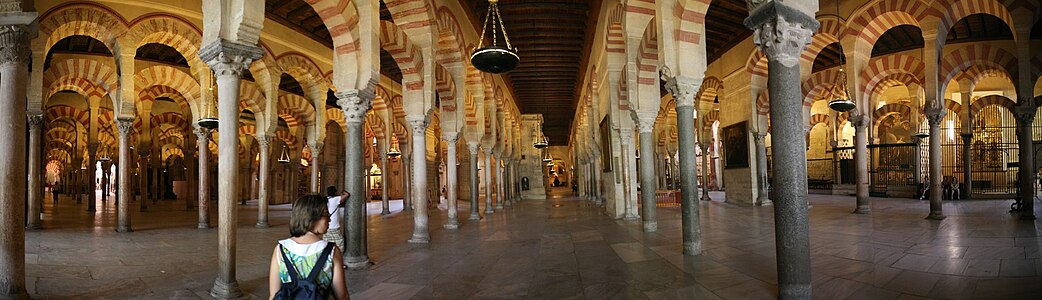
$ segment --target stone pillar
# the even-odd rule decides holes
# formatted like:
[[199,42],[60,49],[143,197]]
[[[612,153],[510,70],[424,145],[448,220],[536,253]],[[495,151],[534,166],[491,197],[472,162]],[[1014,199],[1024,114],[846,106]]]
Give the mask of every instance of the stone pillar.
[[491,181],[492,179],[492,172],[491,161],[492,151],[491,147],[486,147],[484,153],[484,165],[485,167],[483,175],[486,189],[485,192],[485,209],[484,213],[487,215],[494,213],[492,199],[492,193],[493,185]]
[[97,193],[96,175],[97,167],[97,157],[98,143],[90,143],[88,146],[88,153],[89,157],[88,160],[89,164],[87,170],[87,191],[88,193],[87,198],[88,200],[87,211],[92,212],[96,211]]
[[[187,188],[186,189],[187,194],[185,197],[185,207],[188,212],[193,211],[193,201],[196,201],[198,197],[198,181],[199,177],[197,174],[197,161],[195,164],[191,163],[190,159],[195,157],[195,151],[193,151],[191,144],[187,143],[185,144],[184,159]],[[185,141],[189,140],[188,136],[185,136]],[[192,191],[197,191],[193,195]]]
[[962,148],[963,150],[963,157],[962,155],[963,164],[964,180],[963,178],[964,187],[961,191],[961,193],[967,200],[972,199],[972,158],[971,153],[972,137],[972,133],[966,132],[960,134],[963,142]]
[[28,223],[25,229],[32,230],[42,229],[42,222],[43,202],[44,192],[42,183],[44,174],[42,174],[43,167],[42,162],[42,135],[44,118],[42,114],[33,114],[28,116],[29,133],[28,172],[29,179],[28,184],[28,201],[29,205],[28,216]]
[[411,238],[407,241],[410,243],[430,243],[428,220],[428,200],[426,199],[427,181],[427,164],[425,152],[426,150],[426,130],[430,120],[423,116],[418,116],[421,118],[409,118],[407,115],[407,120],[412,129],[412,141],[411,145],[413,149],[413,180],[412,185],[414,209],[414,231]]
[[769,72],[768,85],[770,100],[772,126],[773,184],[774,188],[772,194],[774,205],[779,299],[811,299],[811,271],[809,237],[808,194],[806,160],[806,141],[805,137],[799,62],[801,54],[820,24],[814,18],[817,2],[804,1],[786,2],[771,1],[749,10],[752,14],[744,21],[747,27],[755,30],[752,41],[767,55]]
[[935,220],[943,220],[945,217],[942,210],[943,191],[941,165],[942,164],[941,151],[941,131],[940,126],[946,113],[945,109],[936,103],[927,103],[927,107],[925,110],[929,125],[929,170],[930,192],[930,212],[926,219]]
[[258,145],[259,153],[258,182],[258,214],[256,228],[267,228],[270,226],[268,222],[269,195],[271,194],[270,175],[271,168],[270,163],[270,154],[272,137],[265,135],[257,135],[256,138]]
[[758,189],[757,204],[763,206],[773,204],[769,196],[769,184],[767,174],[766,149],[765,142],[766,132],[754,132],[753,135],[755,141],[756,151],[757,176],[759,184]]
[[368,267],[369,261],[365,247],[365,235],[364,230],[366,219],[366,205],[364,185],[364,175],[365,167],[363,162],[364,156],[363,148],[364,131],[363,127],[366,114],[372,107],[372,100],[376,95],[370,90],[350,90],[336,93],[338,104],[344,112],[347,125],[345,132],[345,190],[351,193],[345,212],[344,225],[346,238],[345,243],[346,250],[344,255],[345,265],[351,269],[363,269]]
[[[684,255],[700,255],[702,251],[698,206],[696,198],[700,192],[696,180],[697,172],[696,167],[694,110],[695,96],[701,84],[701,79],[681,77],[675,77],[668,80],[666,85],[676,100],[678,140],[679,171],[681,198],[682,229]],[[598,183],[601,172],[597,171]],[[595,193],[599,194],[599,190],[595,188]]]
[[218,275],[210,292],[215,298],[234,298],[242,296],[236,278],[236,242],[238,210],[236,204],[239,194],[239,141],[238,137],[240,109],[239,107],[241,75],[253,60],[260,58],[263,54],[263,50],[256,46],[244,45],[221,40],[200,48],[199,55],[213,70],[218,90],[217,104],[219,124],[218,129],[223,135],[219,141],[218,164]]
[[198,202],[197,206],[198,210],[198,216],[197,229],[210,229],[209,216],[210,184],[209,160],[210,152],[208,145],[210,141],[212,130],[194,124],[194,132],[197,138],[198,151]]
[[401,164],[403,171],[403,211],[412,211],[412,189],[411,185],[413,173],[412,172],[412,165],[410,157],[411,155],[411,149],[409,153],[402,151],[402,159]]
[[500,154],[495,157],[497,158],[494,163],[495,175],[495,180],[493,183],[496,190],[496,197],[497,201],[495,209],[501,212],[504,208],[504,203],[506,200],[503,187],[504,181],[504,170],[503,165],[504,161],[501,159],[502,154]]
[[655,189],[655,172],[654,163],[655,161],[654,148],[655,143],[653,133],[655,117],[655,112],[648,114],[641,112],[634,112],[634,120],[638,127],[640,152],[644,159],[639,163],[640,181],[641,188],[640,191],[642,206],[642,214],[643,228],[644,232],[657,232],[657,213]]
[[448,209],[446,223],[442,226],[446,229],[457,229],[459,225],[458,220],[457,197],[458,182],[457,173],[457,142],[459,135],[458,133],[453,133],[442,136],[447,146],[446,182]]
[[1017,121],[1017,136],[1019,151],[1019,160],[1018,177],[1020,180],[1018,187],[1020,191],[1019,195],[1022,205],[1019,211],[1021,220],[1035,220],[1034,209],[1034,188],[1035,178],[1034,149],[1032,137],[1032,124],[1035,117],[1036,109],[1035,101],[1030,96],[1030,91],[1022,91],[1020,99],[1028,99],[1016,105],[1013,110]]
[[[15,25],[9,21],[16,20],[4,20],[8,22],[0,26],[0,119],[4,123],[0,128],[0,136],[4,137],[5,142],[0,144],[0,160],[5,166],[0,171],[0,181],[4,185],[0,190],[0,298],[29,299],[26,289],[25,236],[26,183],[27,173],[24,163],[26,159],[26,110],[27,106],[26,89],[28,85],[28,62],[30,57],[29,40],[33,29],[26,25]],[[36,12],[31,13],[11,13],[26,17],[25,24],[33,21],[36,17]]]
[[131,232],[130,200],[134,198],[132,187],[133,183],[133,178],[130,173],[131,158],[130,141],[130,135],[133,129],[133,119],[129,118],[120,118],[115,121],[119,137],[119,156],[118,169],[119,185],[118,189],[117,232]]
[[481,216],[479,212],[479,183],[478,172],[479,148],[477,144],[468,144],[468,149],[471,155],[470,158],[470,187],[471,213],[468,219],[473,221],[480,220]]
[[632,183],[631,179],[634,175],[630,167],[630,160],[635,160],[636,153],[632,147],[634,142],[633,131],[625,128],[619,130],[620,134],[620,146],[622,155],[620,157],[620,165],[622,176],[623,186],[624,216],[624,220],[635,220],[639,219],[637,199],[633,195],[636,191],[636,186]]
[[312,194],[313,193],[317,193],[321,194],[322,190],[319,178],[320,178],[321,155],[321,151],[324,145],[320,143],[314,143],[308,146],[311,148],[312,156],[310,169],[311,173],[310,184]]
[[380,156],[381,180],[382,211],[381,214],[384,215],[390,214],[389,208],[389,204],[388,185],[389,181],[387,180],[389,171],[387,167],[388,160],[387,156],[386,151],[382,151],[379,155]]
[[148,210],[148,196],[150,188],[149,187],[148,180],[150,171],[148,162],[149,154],[148,149],[143,145],[139,139],[138,160],[138,173],[140,197],[140,211],[144,212]]
[[868,126],[870,122],[865,114],[860,112],[861,108],[857,108],[850,112],[848,120],[855,129],[855,134],[854,138],[855,142],[854,157],[856,169],[855,179],[856,207],[853,213],[860,214],[867,214],[871,212],[871,200],[869,197],[869,169],[868,150],[867,146],[868,142]]

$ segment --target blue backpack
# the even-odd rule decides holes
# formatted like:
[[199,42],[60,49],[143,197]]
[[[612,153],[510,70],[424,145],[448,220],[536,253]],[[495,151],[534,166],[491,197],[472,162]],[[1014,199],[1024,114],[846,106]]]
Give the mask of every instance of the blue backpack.
[[328,243],[321,253],[307,278],[302,280],[294,265],[287,257],[283,250],[281,244],[279,251],[285,266],[290,275],[291,282],[286,283],[282,283],[281,287],[278,292],[274,295],[273,299],[325,299],[329,298],[329,290],[319,286],[316,279],[323,270],[329,255],[332,255],[332,251],[335,246],[333,243]]

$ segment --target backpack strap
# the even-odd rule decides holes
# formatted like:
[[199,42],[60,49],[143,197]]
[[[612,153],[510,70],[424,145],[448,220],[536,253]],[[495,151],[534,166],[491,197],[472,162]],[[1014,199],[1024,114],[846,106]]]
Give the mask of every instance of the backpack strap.
[[335,243],[327,243],[327,246],[323,250],[321,254],[316,258],[317,260],[315,264],[307,278],[307,281],[314,282],[318,276],[322,271],[327,261],[332,254],[332,251],[335,246]]
[[279,251],[282,258],[283,263],[287,270],[290,276],[292,282],[299,282],[300,277],[294,265],[291,260],[289,260],[284,251],[285,251],[282,245],[280,243],[279,247]]

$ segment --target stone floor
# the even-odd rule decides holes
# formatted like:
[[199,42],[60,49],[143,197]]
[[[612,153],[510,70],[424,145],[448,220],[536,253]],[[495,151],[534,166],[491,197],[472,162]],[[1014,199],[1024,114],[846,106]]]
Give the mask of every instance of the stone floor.
[[[432,245],[405,244],[412,231],[411,212],[402,212],[400,202],[393,203],[392,215],[380,216],[379,202],[370,203],[369,253],[375,263],[369,270],[348,272],[348,285],[354,299],[520,299],[767,299],[776,297],[776,277],[772,207],[743,207],[717,201],[700,204],[705,253],[699,257],[681,256],[678,207],[659,207],[659,233],[643,234],[639,221],[612,220],[588,202],[556,194],[549,200],[528,200],[476,222],[466,222],[468,203],[460,202],[462,227],[454,232],[432,225]],[[1042,299],[1042,221],[1020,222],[1006,212],[1010,200],[945,202],[946,221],[927,221],[928,202],[905,199],[874,199],[872,215],[852,215],[852,197],[811,195],[811,232],[814,296],[819,299],[970,298],[1013,299]],[[115,233],[115,208],[109,203],[93,215],[85,212],[85,206],[63,197],[56,207],[47,198],[44,230],[27,232],[27,272],[30,291],[35,298],[206,298],[216,274],[216,229],[195,230],[196,212],[185,212],[183,202],[164,201],[144,213],[133,213],[133,234]],[[252,298],[266,297],[268,261],[276,239],[287,237],[288,205],[271,208],[272,229],[255,229],[256,204],[240,206],[237,277],[244,292]],[[441,225],[444,213],[432,215],[431,224]]]

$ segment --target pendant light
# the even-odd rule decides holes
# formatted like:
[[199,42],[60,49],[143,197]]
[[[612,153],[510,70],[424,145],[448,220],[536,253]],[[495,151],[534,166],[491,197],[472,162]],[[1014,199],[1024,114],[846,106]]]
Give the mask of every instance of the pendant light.
[[[856,104],[850,99],[846,83],[846,72],[844,72],[845,62],[845,54],[840,51],[841,65],[839,71],[841,72],[842,78],[841,86],[836,88],[838,90],[833,93],[834,98],[828,102],[828,107],[838,112],[846,112],[855,108]],[[839,17],[839,1],[836,0],[835,4],[836,6],[836,16]],[[840,95],[839,91],[842,91],[842,95]]]
[[281,163],[285,164],[290,162],[290,158],[288,153],[288,149],[284,144],[283,149],[283,150],[278,159],[278,162]]
[[[508,72],[516,68],[519,63],[519,57],[510,42],[498,7],[498,0],[488,0],[489,6],[484,22],[478,44],[470,56],[471,64],[480,71],[496,74]],[[490,45],[485,45],[485,32],[491,25],[491,34]],[[498,43],[497,32],[502,31],[503,44]]]
[[548,145],[548,140],[545,136],[541,136],[541,137],[537,139],[538,140],[534,143],[534,147],[538,149],[542,149],[547,147]]
[[[218,127],[218,120],[216,117],[216,110],[215,112],[216,105],[206,105],[205,110],[203,116],[196,122],[200,127],[212,130]],[[213,91],[213,86],[216,85],[216,76],[211,76],[211,80],[208,92],[212,99],[216,99],[216,95]]]
[[106,151],[103,151],[101,156],[98,160],[102,162],[107,162],[111,161],[111,158],[109,154],[109,149],[106,145],[105,150]]
[[543,159],[542,161],[547,163],[551,163],[553,161],[553,157],[551,155],[548,151],[544,151]]
[[399,145],[396,137],[392,136],[391,139],[391,143],[389,148],[386,154],[391,158],[395,158],[401,155],[401,153],[399,149]]

